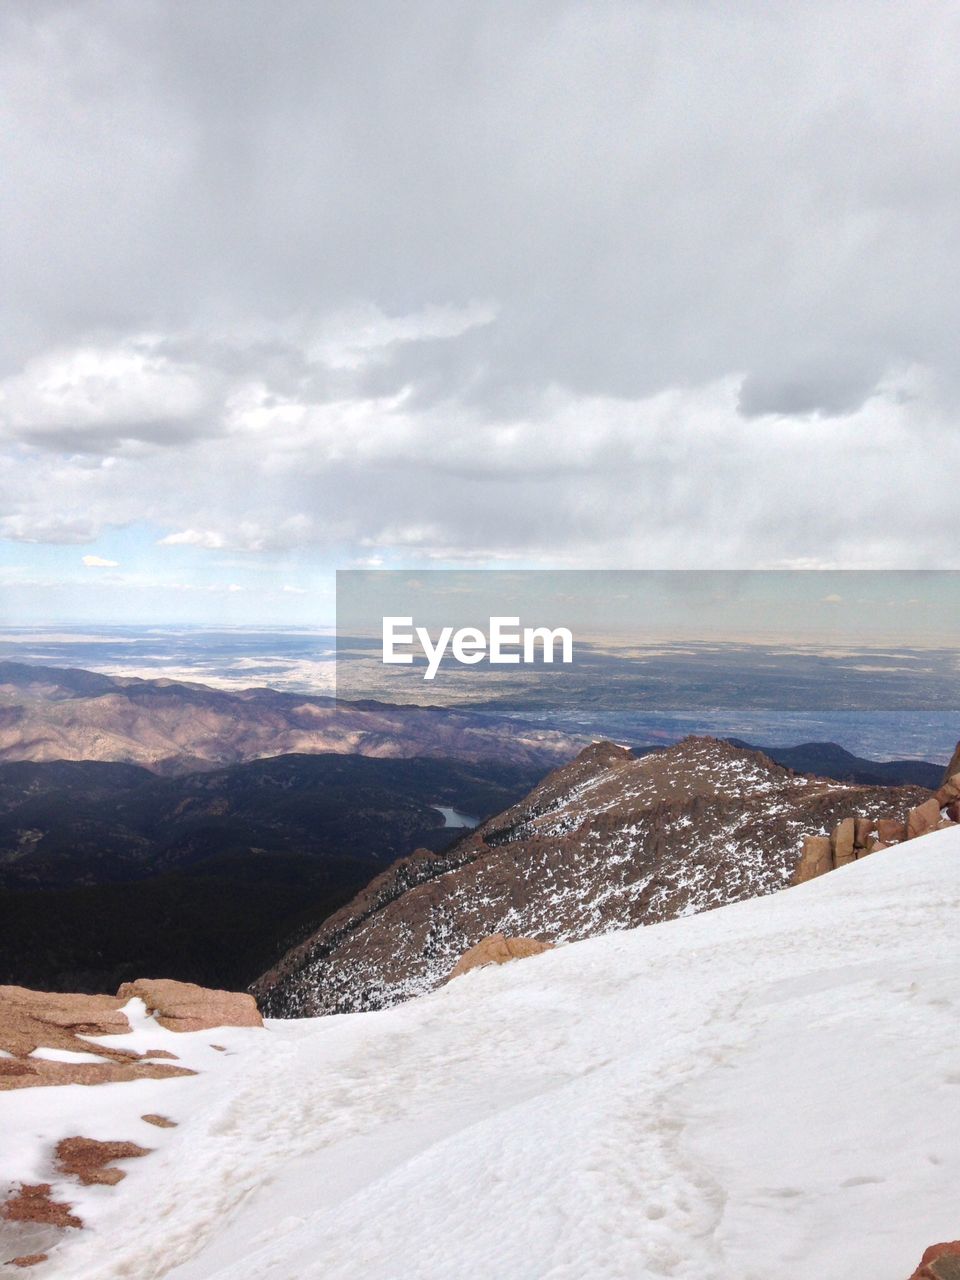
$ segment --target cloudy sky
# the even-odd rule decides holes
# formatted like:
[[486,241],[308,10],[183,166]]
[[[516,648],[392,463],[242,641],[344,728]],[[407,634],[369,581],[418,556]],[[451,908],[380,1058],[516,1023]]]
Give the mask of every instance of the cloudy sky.
[[928,0],[906,4],[683,0],[202,0],[7,0],[0,10],[0,577],[3,620],[327,620],[334,567],[960,567],[956,497],[960,467],[960,7]]

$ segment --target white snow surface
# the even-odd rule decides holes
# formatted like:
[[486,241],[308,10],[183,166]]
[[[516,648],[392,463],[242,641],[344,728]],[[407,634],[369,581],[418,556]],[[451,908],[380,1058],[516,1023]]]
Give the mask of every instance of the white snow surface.
[[[195,1078],[0,1093],[0,1180],[50,1181],[52,1143],[69,1134],[138,1141],[155,1152],[124,1164],[129,1176],[119,1186],[82,1189],[53,1177],[57,1194],[75,1203],[88,1228],[68,1233],[36,1273],[38,1280],[154,1280],[459,1280],[492,1274],[520,1280],[663,1277],[700,1280],[817,1280],[844,1274],[906,1280],[927,1243],[960,1237],[960,830],[946,830],[872,856],[797,888],[688,918],[572,944],[541,956],[470,973],[429,996],[383,1011],[176,1036],[141,1017],[132,1035],[109,1040],[171,1050],[201,1071]],[[178,1120],[177,1129],[153,1129],[138,1117],[156,1111]]]

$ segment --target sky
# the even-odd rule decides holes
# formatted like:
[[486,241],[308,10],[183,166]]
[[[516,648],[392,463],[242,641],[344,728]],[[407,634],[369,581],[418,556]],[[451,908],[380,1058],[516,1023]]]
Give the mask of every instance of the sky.
[[0,25],[0,621],[329,622],[335,568],[959,568],[960,248],[960,10],[955,4],[669,0],[322,0],[137,0],[6,0]]

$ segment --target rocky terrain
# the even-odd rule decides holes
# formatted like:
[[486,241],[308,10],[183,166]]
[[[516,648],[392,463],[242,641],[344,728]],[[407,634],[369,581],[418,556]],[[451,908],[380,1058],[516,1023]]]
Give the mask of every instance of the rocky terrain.
[[725,904],[774,892],[791,882],[806,836],[826,833],[850,813],[876,812],[903,820],[908,810],[931,797],[926,789],[858,786],[795,773],[758,752],[713,739],[692,737],[665,751],[638,756],[609,742],[595,744],[551,774],[522,801],[472,831],[443,855],[421,850],[386,870],[252,987],[266,1012],[283,1017],[384,1007],[438,986],[464,951],[497,932],[559,943],[702,912]]
[[394,758],[421,756],[469,761],[496,759],[503,763],[546,768],[572,757],[585,739],[511,720],[434,707],[395,706],[374,702],[355,703],[262,688],[228,691],[193,683],[108,676],[82,670],[0,662],[0,761],[94,760],[136,764],[171,775],[289,753],[335,753]]

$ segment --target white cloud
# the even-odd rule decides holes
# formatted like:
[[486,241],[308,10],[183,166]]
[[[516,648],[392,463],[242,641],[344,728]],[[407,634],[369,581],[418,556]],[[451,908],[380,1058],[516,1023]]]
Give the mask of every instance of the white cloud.
[[85,567],[92,568],[116,568],[120,566],[117,561],[90,554],[82,556],[82,562]]
[[0,306],[0,536],[22,542],[89,544],[106,528],[144,522],[155,532],[161,568],[219,550],[282,561],[290,553],[336,560],[650,566],[938,566],[960,563],[954,532],[960,415],[959,136],[951,124],[960,56],[960,13],[938,0],[921,8],[844,0],[726,7],[620,0],[375,5],[376,21],[355,6],[298,6],[280,18],[261,0],[243,8],[147,5],[136,23],[118,0],[78,0],[75,5],[13,5],[0,13],[0,107],[11,124],[0,140],[10,254]]

